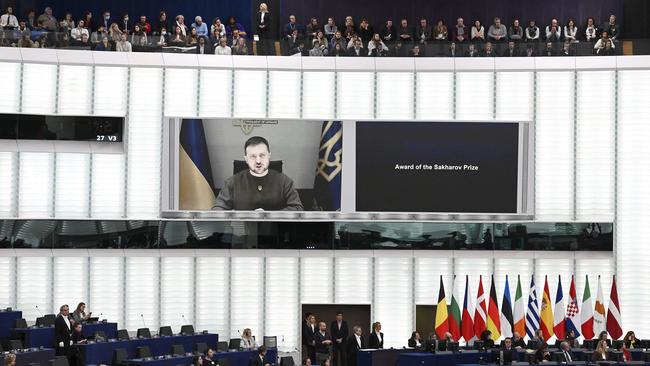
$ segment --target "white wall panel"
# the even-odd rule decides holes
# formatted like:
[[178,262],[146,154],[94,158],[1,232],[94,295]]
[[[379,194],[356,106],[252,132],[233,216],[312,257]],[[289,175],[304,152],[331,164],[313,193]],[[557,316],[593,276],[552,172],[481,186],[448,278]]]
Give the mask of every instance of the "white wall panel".
[[16,264],[15,266],[16,258],[11,256],[0,256],[0,278],[4,279],[0,283],[0,308],[8,308],[6,307],[16,308]]
[[532,121],[533,117],[534,99],[534,72],[520,71],[518,72],[497,72],[496,77],[496,119],[502,120],[521,121]]
[[75,218],[89,218],[90,184],[90,155],[81,153],[56,153],[56,160],[55,189],[55,200],[54,204],[56,217]]
[[467,120],[486,120],[493,119],[494,109],[494,72],[457,72],[456,77],[456,119]]
[[381,321],[384,337],[384,348],[397,347],[402,347],[412,332],[413,319],[412,258],[408,257],[376,257],[375,262],[375,268],[374,275],[375,281],[374,294],[374,306],[373,310],[374,318],[370,322]]
[[16,215],[16,205],[18,198],[17,196],[18,174],[17,170],[18,166],[18,154],[14,152],[0,152],[0,171],[4,172],[0,176],[0,216],[11,217]]
[[124,327],[124,299],[125,259],[120,256],[103,257],[105,256],[95,256],[90,259],[90,268],[89,272],[90,291],[88,301],[88,305],[94,316],[112,321],[118,322],[120,328]]
[[372,119],[374,116],[374,72],[337,72],[338,95],[337,106],[338,106],[337,115],[337,119]]
[[166,117],[192,117],[196,115],[198,103],[197,99],[198,87],[198,72],[196,69],[174,68],[165,68],[165,95],[164,112]]
[[364,257],[335,257],[335,302],[342,304],[370,304],[372,301],[372,291],[373,281],[372,276],[372,258]]
[[415,293],[414,295],[416,304],[425,304],[434,305],[438,303],[438,299],[440,287],[440,276],[442,276],[444,288],[449,301],[451,300],[453,277],[453,259],[451,257],[431,257],[419,256],[415,258]]
[[196,279],[196,311],[195,330],[199,331],[206,330],[223,335],[224,339],[228,337],[229,332],[229,291],[230,261],[228,257],[217,257],[203,256],[197,258]]
[[536,219],[540,220],[555,221],[569,220],[573,219],[574,203],[574,161],[573,157],[574,115],[574,73],[567,71],[559,72],[538,72],[537,77],[537,98],[535,130],[536,141],[535,148],[535,207]]
[[160,207],[161,177],[162,106],[162,87],[163,75],[162,70],[153,68],[132,68],[131,75],[128,127],[127,194],[127,216],[133,218],[148,218],[158,216]]
[[296,119],[300,117],[300,99],[301,75],[299,71],[281,71],[273,70],[269,72],[269,79],[268,108],[269,118],[294,118]]
[[211,117],[231,117],[232,87],[232,70],[224,70],[202,69],[200,72],[200,84],[201,82],[199,97],[199,115],[204,118]]
[[53,307],[52,298],[52,258],[48,257],[17,257],[16,274],[16,308],[21,310],[25,319],[31,324],[39,317],[50,312]]
[[4,83],[9,87],[0,89],[0,113],[14,113],[18,112],[20,105],[20,99],[19,86],[21,82],[21,63],[4,62],[0,62],[0,72],[3,76]]
[[453,119],[454,113],[454,76],[452,72],[418,72],[416,75],[417,80],[416,85],[416,118],[422,120],[438,120]]
[[151,329],[155,334],[159,327],[159,302],[160,290],[159,261],[159,257],[147,257],[131,256],[126,258],[125,289],[125,320],[124,325],[126,329],[133,330],[146,327]]
[[414,74],[411,72],[377,72],[377,84],[376,88],[377,92],[377,118],[382,119],[412,119],[414,114]]
[[332,302],[333,298],[333,259],[330,257],[302,257],[300,270],[301,274],[301,303],[306,304],[327,304]]
[[91,204],[91,217],[96,218],[117,218],[124,217],[125,213],[125,182],[124,155],[120,154],[92,154],[92,168]]
[[335,80],[335,73],[323,71],[304,71],[303,76],[302,114],[302,118],[309,118],[329,120],[334,119],[335,103],[336,99]]
[[53,114],[56,109],[57,71],[57,66],[49,64],[31,64],[25,63],[23,67],[22,102],[22,107],[21,111],[24,113],[43,114]]
[[250,328],[253,334],[258,340],[263,334],[263,328],[264,276],[264,258],[260,257],[233,257],[231,260],[231,276],[230,281],[231,285],[230,298],[230,338],[240,338],[245,328]]
[[95,115],[104,116],[125,116],[127,111],[128,82],[128,68],[124,67],[117,67],[95,66],[95,78],[93,107]]
[[174,333],[180,332],[180,326],[187,324],[194,324],[194,304],[195,300],[194,291],[195,278],[194,261],[194,257],[165,257],[161,259],[161,282],[160,305],[161,309],[160,316],[161,325],[171,326]]
[[91,110],[93,83],[93,71],[92,66],[66,65],[59,65],[59,71],[58,94],[58,113],[65,115],[85,115],[89,114]]
[[51,312],[57,314],[61,305],[68,304],[70,308],[71,313],[75,311],[78,303],[82,302],[86,303],[87,307],[86,312],[93,311],[88,302],[88,267],[88,257],[53,257],[53,287],[52,292],[53,298]]
[[22,152],[19,157],[19,170],[20,174],[19,183],[19,201],[18,212],[21,217],[30,218],[40,218],[51,217],[53,213],[54,163],[54,154],[50,153]]
[[[296,323],[301,317],[299,311],[299,299],[298,288],[299,272],[298,268],[299,262],[299,258],[295,257],[269,257],[266,259],[265,314],[265,335],[270,335],[277,336],[278,346],[287,351],[298,349],[300,342],[299,340],[301,336],[296,327]],[[263,341],[262,335],[258,333],[255,339],[259,342]]]
[[266,118],[267,96],[267,70],[236,70],[234,74],[235,79],[234,88],[234,118]]
[[617,263],[619,300],[624,330],[633,327],[638,338],[650,338],[650,318],[637,310],[645,308],[650,301],[650,254],[644,239],[650,223],[650,159],[646,158],[650,155],[650,126],[647,122],[647,117],[650,113],[650,70],[627,70],[619,71],[618,90],[618,151],[616,225],[616,257]]
[[530,288],[530,280],[533,273],[533,260],[528,258],[495,258],[494,263],[495,283],[500,309],[502,302],[503,294],[505,287],[506,274],[508,277],[511,301],[514,309],[514,304],[518,275],[521,281],[522,297],[526,305]]
[[576,128],[576,219],[583,221],[610,221],[614,220],[615,184],[615,120],[616,114],[615,97],[597,97],[593,91],[600,90],[612,91],[615,86],[615,71],[582,71],[577,73],[576,108],[577,123]]

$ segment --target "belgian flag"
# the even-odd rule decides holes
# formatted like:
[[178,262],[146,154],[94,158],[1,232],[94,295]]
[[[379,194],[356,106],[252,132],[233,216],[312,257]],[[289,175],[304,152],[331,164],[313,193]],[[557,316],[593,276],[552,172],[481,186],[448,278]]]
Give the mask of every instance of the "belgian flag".
[[436,333],[440,339],[445,339],[445,333],[449,332],[448,313],[447,303],[445,295],[444,286],[442,276],[440,276],[440,281],[439,298],[438,303],[436,307],[435,324],[435,329]]
[[202,120],[198,119],[186,119],[182,121],[180,135],[179,162],[179,208],[182,210],[210,210],[215,200],[214,186],[212,172]]

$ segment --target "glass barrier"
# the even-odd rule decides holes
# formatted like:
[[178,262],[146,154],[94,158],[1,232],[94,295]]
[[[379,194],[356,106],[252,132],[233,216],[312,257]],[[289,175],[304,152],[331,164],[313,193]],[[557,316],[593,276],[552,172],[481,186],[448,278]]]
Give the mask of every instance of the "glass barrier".
[[613,223],[541,223],[529,222],[507,223],[345,222],[257,222],[199,221],[92,221],[50,220],[0,220],[0,248],[11,248],[146,249],[334,249],[343,250],[376,249],[441,250],[516,250],[613,251]]
[[498,57],[561,56],[624,55],[650,55],[650,39],[626,39],[604,40],[595,39],[570,42],[541,40],[528,42],[518,41],[452,42],[448,40],[408,41],[384,41],[376,42],[347,37],[325,36],[321,38],[309,37],[287,37],[258,41],[248,38],[229,36],[222,41],[214,37],[171,34],[162,35],[155,32],[127,35],[92,32],[75,37],[68,32],[49,32],[37,29],[33,30],[0,30],[0,46],[13,47],[72,49],[106,51],[190,53],[247,55],[322,56],[364,56],[421,57]]

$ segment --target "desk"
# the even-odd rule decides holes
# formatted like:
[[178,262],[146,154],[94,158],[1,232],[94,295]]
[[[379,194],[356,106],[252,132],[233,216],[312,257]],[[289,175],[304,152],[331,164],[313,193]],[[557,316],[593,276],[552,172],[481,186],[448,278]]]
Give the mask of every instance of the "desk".
[[87,365],[90,364],[110,364],[112,360],[113,351],[118,348],[125,348],[129,359],[134,359],[136,356],[136,351],[137,347],[146,346],[150,348],[152,356],[168,355],[171,351],[171,346],[177,344],[183,345],[186,352],[193,352],[195,344],[201,342],[205,343],[210,347],[215,348],[218,342],[218,334],[196,334],[198,335],[164,337],[148,339],[136,339],[125,341],[111,341],[107,342],[77,345],[80,351],[83,363]]
[[154,366],[167,366],[188,365],[192,365],[194,361],[194,356],[176,356],[172,357],[160,359],[147,360],[141,359],[131,359],[125,362],[131,365]]
[[22,311],[0,311],[0,339],[7,338],[11,337],[11,330],[15,325],[15,320],[22,318]]
[[[35,351],[21,352],[16,354],[16,366],[27,366],[31,363],[40,363],[41,366],[49,365],[49,360],[54,359],[55,355],[55,349],[42,349]],[[4,366],[4,355],[0,353],[0,363]]]
[[[13,328],[14,334],[21,337],[25,348],[40,347],[53,347],[55,344],[55,331],[54,327],[47,327],[43,328]],[[89,323],[83,325],[82,330],[84,337],[93,337],[95,332],[102,331],[106,334],[108,338],[117,338],[117,323]]]
[[420,353],[408,352],[399,355],[399,366],[454,366],[460,364],[478,364],[482,360],[487,360],[492,356],[486,352],[467,352],[448,354],[442,354]]
[[396,363],[401,354],[406,353],[411,353],[415,350],[411,349],[380,349],[374,350],[362,349],[357,352],[357,366],[395,366]]
[[[216,353],[214,358],[219,361],[223,359],[227,359],[231,366],[248,366],[251,358],[255,357],[258,353],[257,350],[249,350],[251,351],[228,352],[222,352]],[[273,364],[277,364],[277,348],[268,348],[265,356],[266,360]]]

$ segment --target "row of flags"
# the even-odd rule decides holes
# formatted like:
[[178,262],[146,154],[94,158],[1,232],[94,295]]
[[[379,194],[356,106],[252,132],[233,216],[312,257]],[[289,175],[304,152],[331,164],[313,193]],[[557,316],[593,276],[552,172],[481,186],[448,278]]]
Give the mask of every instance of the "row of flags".
[[588,275],[581,304],[578,303],[573,275],[566,304],[560,276],[558,276],[558,284],[554,304],[551,300],[547,275],[540,303],[538,299],[534,277],[531,278],[530,290],[527,304],[524,308],[520,277],[518,275],[513,304],[510,294],[509,280],[507,275],[500,309],[493,275],[488,298],[484,292],[482,277],[480,276],[475,307],[472,301],[468,275],[465,279],[464,293],[460,275],[454,277],[452,299],[448,307],[442,277],[440,276],[439,298],[435,316],[435,332],[442,339],[448,331],[456,341],[463,338],[468,342],[473,339],[480,338],[484,331],[489,330],[491,334],[491,339],[496,340],[502,337],[512,337],[514,332],[533,338],[537,330],[541,329],[545,341],[554,336],[558,339],[564,339],[572,331],[575,338],[582,335],[585,339],[592,339],[603,331],[607,331],[613,340],[622,337],[621,318],[615,276],[612,283],[609,306],[606,314],[600,277],[598,277],[598,290],[594,306],[592,302]]

